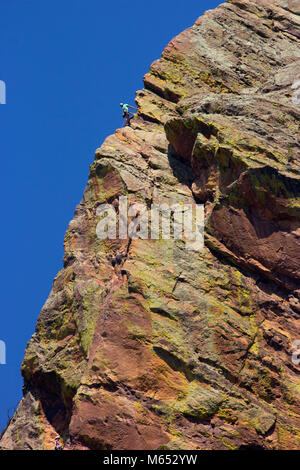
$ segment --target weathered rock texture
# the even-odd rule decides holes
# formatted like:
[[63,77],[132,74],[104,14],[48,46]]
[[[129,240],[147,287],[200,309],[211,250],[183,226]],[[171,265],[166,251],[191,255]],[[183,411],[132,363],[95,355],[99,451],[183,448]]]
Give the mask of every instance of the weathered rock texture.
[[[298,449],[300,444],[299,391],[299,367],[292,363],[292,342],[300,337],[300,203],[299,104],[293,95],[292,85],[300,79],[300,9],[298,0],[232,0],[199,18],[194,25],[172,40],[144,78],[145,88],[135,95],[139,110],[130,127],[119,129],[97,149],[86,190],[66,233],[64,267],[55,278],[52,291],[39,317],[35,332],[27,347],[23,364],[24,396],[1,440],[3,449],[52,449],[54,437],[60,433],[68,449]],[[97,208],[100,203],[113,203],[118,210],[118,198],[127,194],[130,203],[204,203],[206,216],[205,249],[199,252],[186,250],[184,240],[101,240],[96,237]],[[112,266],[111,257],[125,251],[121,265]]]

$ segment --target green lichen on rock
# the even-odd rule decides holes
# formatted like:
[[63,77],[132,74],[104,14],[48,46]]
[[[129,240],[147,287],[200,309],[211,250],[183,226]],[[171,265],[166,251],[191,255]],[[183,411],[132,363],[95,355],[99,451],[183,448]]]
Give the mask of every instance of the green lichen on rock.
[[[34,334],[27,346],[23,363],[24,397],[0,440],[2,449],[50,449],[57,434],[62,436],[66,449],[193,449],[197,450],[276,449],[299,449],[299,367],[292,361],[293,341],[299,337],[300,281],[299,235],[300,181],[299,162],[299,111],[292,98],[292,85],[298,78],[299,42],[293,31],[299,30],[298,9],[292,1],[286,9],[286,1],[232,0],[199,18],[194,25],[172,40],[144,78],[145,88],[136,93],[138,112],[127,127],[116,130],[96,151],[85,192],[65,235],[63,267],[54,280],[52,291],[39,316]],[[199,251],[188,250],[187,239],[162,239],[164,229],[159,228],[160,239],[99,239],[96,231],[99,221],[97,209],[100,204],[112,204],[118,219],[120,196],[128,196],[128,207],[141,202],[149,211],[151,204],[186,205],[203,204],[205,213],[204,248]],[[138,223],[137,214],[128,217]],[[120,264],[115,259],[122,252]]]

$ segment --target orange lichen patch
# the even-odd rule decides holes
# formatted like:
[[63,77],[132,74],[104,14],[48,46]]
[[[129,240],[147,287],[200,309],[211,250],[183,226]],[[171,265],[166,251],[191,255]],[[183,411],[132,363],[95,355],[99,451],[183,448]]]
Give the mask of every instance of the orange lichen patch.
[[[300,231],[299,112],[292,95],[298,72],[299,43],[297,37],[286,33],[300,27],[292,1],[285,10],[282,0],[232,0],[205,14],[189,29],[172,40],[144,78],[145,88],[136,93],[138,112],[128,125],[108,137],[96,152],[83,198],[78,205],[65,237],[64,267],[56,277],[51,293],[40,314],[33,337],[28,344],[22,368],[25,395],[2,437],[0,447],[6,449],[52,449],[56,433],[64,437],[67,449],[113,450],[118,449],[299,449],[299,366],[295,361],[294,341],[299,339],[300,271],[299,235]],[[121,195],[128,196],[128,208],[138,201],[149,211],[152,204],[205,206],[204,249],[187,250],[186,234],[180,239],[166,239],[99,239],[96,232],[99,221],[97,209],[100,204],[111,204],[119,217]],[[173,222],[174,215],[165,210],[164,222]],[[141,222],[136,213],[127,220]]]

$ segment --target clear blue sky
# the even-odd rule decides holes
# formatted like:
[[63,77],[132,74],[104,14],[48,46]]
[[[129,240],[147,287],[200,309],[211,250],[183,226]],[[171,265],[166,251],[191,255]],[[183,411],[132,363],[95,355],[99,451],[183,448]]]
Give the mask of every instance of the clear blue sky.
[[5,81],[7,89],[7,104],[0,106],[1,204],[1,310],[0,339],[7,344],[7,365],[0,365],[0,431],[6,423],[8,410],[17,405],[22,396],[22,380],[20,368],[27,342],[33,333],[38,315],[51,289],[53,279],[62,266],[64,233],[77,205],[81,199],[95,151],[107,136],[122,125],[119,102],[134,102],[135,91],[143,87],[142,78],[153,61],[160,57],[162,50],[173,37],[191,25],[205,10],[214,8],[222,2],[217,0],[174,2],[174,0],[124,1],[103,2],[98,0],[0,0],[0,80]]

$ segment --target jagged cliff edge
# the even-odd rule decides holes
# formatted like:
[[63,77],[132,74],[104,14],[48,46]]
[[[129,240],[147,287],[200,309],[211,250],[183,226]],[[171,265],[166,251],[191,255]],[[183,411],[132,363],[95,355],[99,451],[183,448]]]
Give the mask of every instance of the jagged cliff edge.
[[[55,435],[61,435],[67,449],[299,449],[299,366],[291,361],[293,341],[299,339],[300,291],[300,176],[299,129],[300,107],[296,94],[300,71],[300,2],[293,0],[231,0],[199,18],[194,25],[172,40],[144,78],[144,89],[135,94],[139,112],[129,127],[116,130],[96,152],[86,189],[65,236],[64,267],[55,278],[50,295],[40,314],[33,337],[28,344],[23,362],[24,396],[1,439],[1,449],[52,449]],[[102,203],[113,203],[118,211],[118,197],[128,196],[129,203],[202,203],[205,207],[205,249],[200,252],[187,251],[183,240],[101,240],[96,237],[97,207]],[[127,253],[120,266],[112,267],[111,258],[121,252]]]

